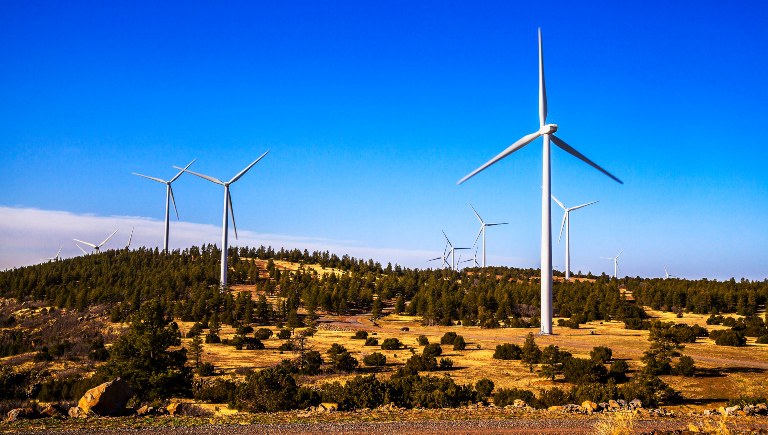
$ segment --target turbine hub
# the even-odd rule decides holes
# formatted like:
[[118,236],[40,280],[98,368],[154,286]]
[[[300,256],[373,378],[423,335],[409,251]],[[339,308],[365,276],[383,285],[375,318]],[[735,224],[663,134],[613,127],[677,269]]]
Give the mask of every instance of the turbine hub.
[[557,131],[558,127],[557,124],[549,124],[542,126],[539,132],[541,134],[552,134]]

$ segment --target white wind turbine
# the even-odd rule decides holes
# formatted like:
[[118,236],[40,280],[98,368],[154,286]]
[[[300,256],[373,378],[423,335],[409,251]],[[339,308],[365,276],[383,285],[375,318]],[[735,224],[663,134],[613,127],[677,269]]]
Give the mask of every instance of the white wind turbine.
[[[127,251],[130,247],[132,241],[132,237],[134,232],[134,227],[132,227],[131,233],[129,237],[128,242],[126,246],[126,249]],[[166,251],[167,253],[167,250]]]
[[171,184],[183,174],[186,169],[194,163],[196,159],[193,159],[187,166],[179,171],[174,177],[167,181],[162,179],[149,176],[137,173],[132,173],[132,174],[152,180],[166,185],[166,201],[165,224],[164,244],[163,249],[165,253],[168,253],[169,235],[169,217],[170,203],[173,202],[173,205],[178,221],[179,217]]
[[42,259],[42,261],[49,262],[56,261],[58,261],[62,258],[60,258],[60,253],[62,249],[62,248],[61,244],[59,249],[54,257]]
[[620,180],[602,168],[565,142],[554,135],[558,128],[557,124],[547,124],[547,103],[544,74],[541,30],[540,28],[538,33],[539,45],[539,115],[540,125],[539,130],[523,137],[508,147],[499,154],[460,180],[459,185],[493,164],[530,143],[539,137],[543,137],[542,160],[542,203],[541,248],[541,334],[552,334],[552,271],[551,214],[550,139],[557,146],[588,164],[618,182],[624,184]]
[[224,203],[223,210],[222,233],[221,268],[220,285],[222,289],[226,288],[227,281],[228,226],[229,220],[228,213],[231,213],[231,218],[236,239],[237,239],[237,233],[230,191],[230,185],[239,179],[269,152],[268,150],[230,180],[225,182],[210,176],[194,172],[187,169],[175,167],[177,169],[182,169],[183,172],[187,172],[224,187]]
[[665,279],[676,278],[676,277],[669,274],[665,265],[664,267],[665,275]]
[[447,261],[447,254],[448,250],[447,249],[448,245],[446,243],[446,246],[442,255],[428,260],[428,262],[430,262],[438,260],[442,260],[441,263],[441,267],[447,266],[449,265]]
[[563,219],[561,225],[558,241],[562,238],[563,228],[565,228],[566,241],[565,244],[565,281],[570,280],[570,244],[569,240],[570,218],[570,212],[593,204],[600,201],[594,201],[584,204],[568,208],[565,207],[553,194],[552,198],[564,211]]
[[614,264],[614,273],[613,277],[617,279],[619,269],[618,260],[618,259],[623,252],[623,250],[622,250],[614,257],[600,257],[603,259],[612,260]]
[[486,242],[485,244],[486,236],[486,227],[502,225],[509,224],[505,222],[501,223],[485,223],[478,213],[470,203],[470,206],[481,224],[481,226],[473,245],[477,243],[478,239],[482,233],[482,267],[486,267]]
[[450,247],[448,256],[449,254],[451,257],[451,266],[452,270],[456,270],[456,264],[455,251],[458,250],[467,250],[472,248],[460,247],[454,247],[448,238],[444,231],[443,232],[443,233],[447,243]]
[[[72,239],[76,242],[84,244],[90,246],[94,251],[99,252],[101,247],[118,231],[116,228],[116,230],[100,243],[98,245],[87,242],[77,239]],[[82,252],[87,254],[85,250],[84,250],[78,245]]]

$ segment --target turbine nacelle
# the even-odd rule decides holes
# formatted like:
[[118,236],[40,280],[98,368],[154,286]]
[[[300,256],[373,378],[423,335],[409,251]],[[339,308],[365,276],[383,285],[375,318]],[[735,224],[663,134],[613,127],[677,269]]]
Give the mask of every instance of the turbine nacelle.
[[558,124],[548,124],[543,126],[542,126],[539,131],[540,136],[541,135],[548,134],[552,134],[556,132],[558,128]]

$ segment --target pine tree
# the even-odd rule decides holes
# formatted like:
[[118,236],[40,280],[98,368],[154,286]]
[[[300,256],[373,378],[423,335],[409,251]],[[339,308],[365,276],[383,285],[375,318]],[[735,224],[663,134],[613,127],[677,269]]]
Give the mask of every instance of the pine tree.
[[203,346],[203,340],[199,334],[195,334],[192,338],[188,349],[189,359],[193,362],[195,369],[199,368],[202,362]]

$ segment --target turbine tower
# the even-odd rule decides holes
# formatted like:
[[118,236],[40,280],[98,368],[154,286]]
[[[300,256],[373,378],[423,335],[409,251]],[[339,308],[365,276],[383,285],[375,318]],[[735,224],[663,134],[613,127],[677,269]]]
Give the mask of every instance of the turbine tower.
[[486,238],[486,227],[493,226],[509,224],[505,222],[503,223],[485,223],[478,213],[470,203],[470,206],[481,224],[481,226],[473,245],[477,243],[479,237],[482,233],[482,267],[486,267],[486,246],[485,242]]
[[456,264],[455,251],[458,250],[467,250],[472,248],[460,247],[454,247],[448,238],[444,231],[443,232],[443,233],[447,243],[450,247],[449,252],[450,257],[451,255],[451,266],[452,270],[456,270]]
[[541,203],[542,209],[541,226],[541,334],[552,334],[552,271],[551,214],[550,139],[557,146],[588,164],[618,182],[624,184],[620,180],[602,168],[565,142],[554,135],[558,128],[557,124],[546,124],[547,102],[545,86],[541,29],[540,28],[538,33],[539,47],[539,114],[540,126],[537,132],[526,135],[511,145],[499,154],[460,180],[457,184],[461,184],[483,170],[512,153],[522,148],[539,137],[543,137],[542,157],[542,194]]
[[49,262],[55,261],[59,261],[61,259],[60,257],[60,253],[62,249],[62,245],[60,245],[60,247],[55,256],[54,257],[42,259],[42,261]]
[[619,268],[618,263],[618,259],[623,252],[623,250],[622,250],[614,257],[602,257],[600,258],[611,260],[614,262],[614,273],[613,278],[617,278]]
[[178,221],[179,217],[171,184],[183,174],[186,169],[194,163],[196,159],[193,159],[186,167],[182,169],[172,178],[168,181],[161,179],[137,173],[132,174],[149,179],[166,185],[166,201],[165,224],[165,230],[163,250],[166,254],[168,253],[169,231],[169,216],[170,202],[173,202],[174,208]]
[[227,282],[227,270],[228,230],[229,217],[227,213],[231,213],[231,218],[236,239],[237,239],[237,233],[230,191],[230,185],[239,179],[269,152],[268,150],[230,180],[225,182],[210,176],[191,171],[186,168],[173,167],[177,169],[182,169],[182,172],[188,172],[199,177],[224,187],[224,204],[223,209],[222,232],[221,267],[220,285],[222,290],[226,288]]
[[[112,233],[98,245],[87,242],[77,239],[72,239],[76,242],[84,244],[90,246],[94,251],[99,252],[100,252],[100,248],[118,231],[117,229]],[[83,252],[86,253],[82,248],[78,245]]]
[[595,201],[577,206],[567,208],[552,194],[552,198],[564,211],[558,242],[559,244],[561,237],[562,239],[563,228],[565,228],[566,239],[565,246],[565,281],[570,280],[570,244],[569,239],[570,217],[570,212],[593,204],[600,201]]

